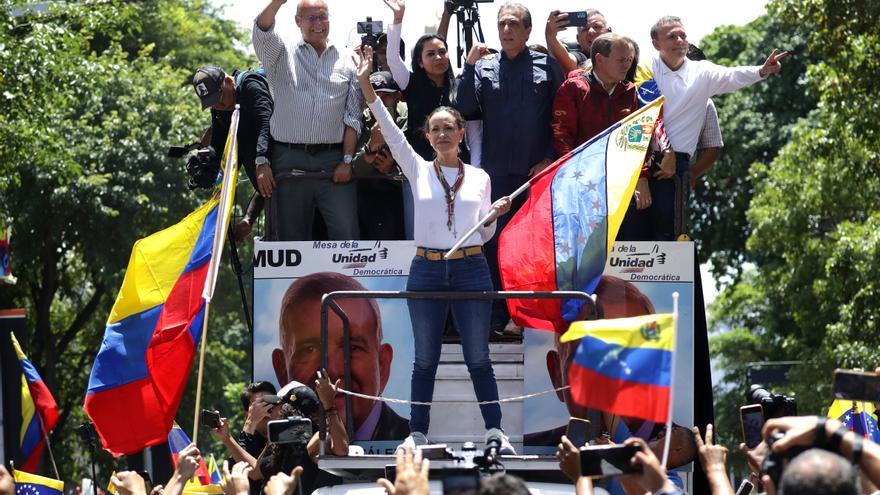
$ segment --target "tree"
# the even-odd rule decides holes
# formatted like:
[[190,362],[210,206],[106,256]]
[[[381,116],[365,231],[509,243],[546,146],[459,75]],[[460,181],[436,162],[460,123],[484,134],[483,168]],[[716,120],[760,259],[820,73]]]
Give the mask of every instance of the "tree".
[[724,290],[713,308],[714,326],[732,329],[713,340],[713,349],[719,353],[721,365],[727,368],[727,393],[722,393],[719,418],[729,431],[734,431],[737,394],[746,388],[744,363],[769,360],[803,360],[808,362],[789,375],[789,383],[779,391],[795,394],[802,414],[826,410],[832,400],[829,390],[834,367],[872,369],[880,363],[880,307],[876,303],[880,287],[880,208],[876,199],[880,191],[880,136],[878,132],[880,84],[872,77],[880,67],[880,35],[875,28],[880,18],[880,5],[867,1],[776,0],[769,5],[770,15],[787,19],[787,23],[811,27],[808,48],[817,58],[803,76],[810,97],[816,99],[816,106],[792,127],[790,137],[773,161],[753,166],[749,176],[756,189],[746,215],[752,229],[746,245],[747,255],[756,265],[741,280]]
[[[195,67],[216,59],[228,67],[251,64],[234,46],[245,37],[228,21],[222,21],[204,2],[193,0],[126,2],[100,1],[56,4],[46,12],[30,11],[19,17],[4,15],[0,21],[0,79],[3,87],[0,110],[0,218],[10,219],[15,233],[15,271],[20,284],[0,290],[0,304],[27,308],[31,338],[23,344],[61,407],[61,418],[52,436],[53,445],[68,455],[59,455],[63,475],[70,480],[87,473],[74,463],[82,454],[71,440],[71,422],[85,418],[81,406],[89,371],[103,334],[104,322],[115,297],[134,241],[176,222],[207,198],[187,192],[182,164],[166,157],[167,146],[194,141],[208,121],[187,83]],[[240,311],[236,294],[216,299],[212,326],[225,320],[228,328],[210,348],[209,362],[226,367],[209,382],[211,395],[222,396],[225,382],[244,380],[244,355],[225,346],[240,344],[244,326],[232,321]]]

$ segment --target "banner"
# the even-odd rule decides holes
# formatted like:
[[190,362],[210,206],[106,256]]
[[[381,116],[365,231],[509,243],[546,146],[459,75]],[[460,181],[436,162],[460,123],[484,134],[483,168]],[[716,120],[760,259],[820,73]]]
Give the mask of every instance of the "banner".
[[[693,244],[688,242],[616,242],[607,260],[603,276],[596,291],[599,318],[619,318],[658,313],[671,313],[673,309],[672,292],[680,292],[679,317],[674,364],[675,368],[673,422],[689,429],[693,424],[693,339],[694,273]],[[578,343],[560,344],[555,333],[533,331],[525,333],[524,348],[525,374],[524,393],[532,393],[567,385],[568,370]],[[574,402],[566,391],[549,398],[526,400],[524,407],[525,454],[554,454],[560,437],[564,433],[570,416],[586,418],[586,411]],[[617,441],[631,433],[653,429],[651,425],[644,422],[627,420],[630,428],[622,427],[614,433]]]

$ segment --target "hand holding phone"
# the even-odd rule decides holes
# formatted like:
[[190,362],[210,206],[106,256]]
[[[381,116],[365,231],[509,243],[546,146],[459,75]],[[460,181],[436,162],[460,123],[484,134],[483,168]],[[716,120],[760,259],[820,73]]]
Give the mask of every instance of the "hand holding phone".
[[762,439],[762,429],[764,424],[764,420],[762,406],[758,404],[754,404],[740,407],[740,416],[742,433],[744,442],[749,449],[753,449],[761,443]]
[[200,415],[200,420],[201,424],[210,429],[214,429],[220,427],[220,416],[219,412],[202,409]]
[[602,445],[582,447],[580,451],[581,469],[581,476],[596,478],[642,473],[642,465],[634,465],[630,462],[637,452],[641,451],[640,444],[636,443],[631,443],[624,445]]
[[576,11],[574,12],[567,12],[568,16],[568,27],[579,27],[586,26],[588,21],[587,11]]

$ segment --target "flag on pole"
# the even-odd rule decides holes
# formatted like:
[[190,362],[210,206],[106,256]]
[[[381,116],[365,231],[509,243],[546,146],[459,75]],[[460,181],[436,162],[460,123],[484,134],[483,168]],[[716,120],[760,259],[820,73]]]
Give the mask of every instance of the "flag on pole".
[[[531,179],[529,198],[509,222],[499,237],[499,265],[504,291],[539,291],[572,290],[592,293],[598,283],[633,194],[663,100],[659,98],[583,144]],[[506,302],[515,323],[525,327],[563,332],[571,321],[577,320],[585,301],[548,299],[510,299]]]
[[19,471],[13,468],[13,477],[15,484],[16,495],[63,495],[64,489],[64,485],[63,481],[51,478],[35,475],[27,472]]
[[118,296],[109,316],[103,340],[92,368],[84,407],[94,424],[104,448],[115,456],[134,453],[166,441],[180,402],[202,332],[206,305],[205,293],[208,286],[214,284],[217,273],[212,260],[219,259],[231,208],[225,207],[235,195],[236,161],[228,153],[236,148],[235,140],[238,115],[236,110],[227,142],[227,166],[220,192],[177,224],[136,242]]
[[571,385],[571,395],[578,404],[618,415],[641,418],[658,423],[665,423],[669,418],[673,360],[675,341],[675,319],[672,313],[624,318],[573,322],[566,333],[560,338],[561,343],[581,339],[570,368],[568,378]]
[[20,433],[20,444],[21,467],[28,471],[37,471],[46,436],[54,427],[57,422],[59,415],[57,403],[35,368],[24,353],[14,334],[10,332],[10,337],[22,370],[21,387],[21,413],[22,421]]
[[17,278],[12,275],[11,268],[11,228],[7,227],[5,230],[5,237],[0,238],[0,283],[12,285],[16,284]]
[[[180,452],[193,442],[175,421],[172,428],[168,433],[167,442],[169,448],[172,461],[172,465],[176,468],[179,461]],[[200,484],[207,485],[212,483],[211,479],[211,475],[205,461],[204,456],[202,456],[197,469],[195,473],[195,477]]]
[[842,400],[834,400],[826,417],[838,419],[850,430],[863,437],[876,443],[880,443],[880,431],[877,420],[875,416],[876,412],[874,405],[869,402],[862,402]]

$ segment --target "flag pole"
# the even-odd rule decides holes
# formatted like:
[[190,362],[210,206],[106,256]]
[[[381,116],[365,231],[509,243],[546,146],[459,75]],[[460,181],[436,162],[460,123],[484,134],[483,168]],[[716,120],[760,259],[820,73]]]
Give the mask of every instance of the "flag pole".
[[[462,237],[456,242],[454,246],[447,251],[444,255],[444,259],[448,259],[451,256],[453,252],[457,250],[482,226],[496,218],[498,215],[496,210],[492,209]],[[531,184],[530,180],[525,182],[525,183],[508,196],[507,196],[511,201],[530,188]]]
[[666,433],[664,439],[664,445],[661,465],[664,470],[667,468],[672,432],[674,402],[675,388],[676,348],[678,329],[679,303],[679,294],[677,291],[672,293],[673,301],[673,345],[672,360],[670,374],[670,388],[668,414],[666,425]]
[[57,480],[61,479],[52,450],[49,435],[43,423],[42,417],[38,413],[36,415],[40,424],[40,428],[43,433],[50,459]]
[[202,385],[210,305],[215,287],[229,220],[229,216],[234,198],[237,175],[237,134],[240,117],[240,106],[236,104],[231,120],[225,151],[226,160],[217,208],[218,212],[215,226],[214,239],[211,257],[202,296],[205,302],[205,307],[202,331],[200,341],[199,365],[197,375],[197,385],[194,415],[192,441],[197,444],[200,414]]

